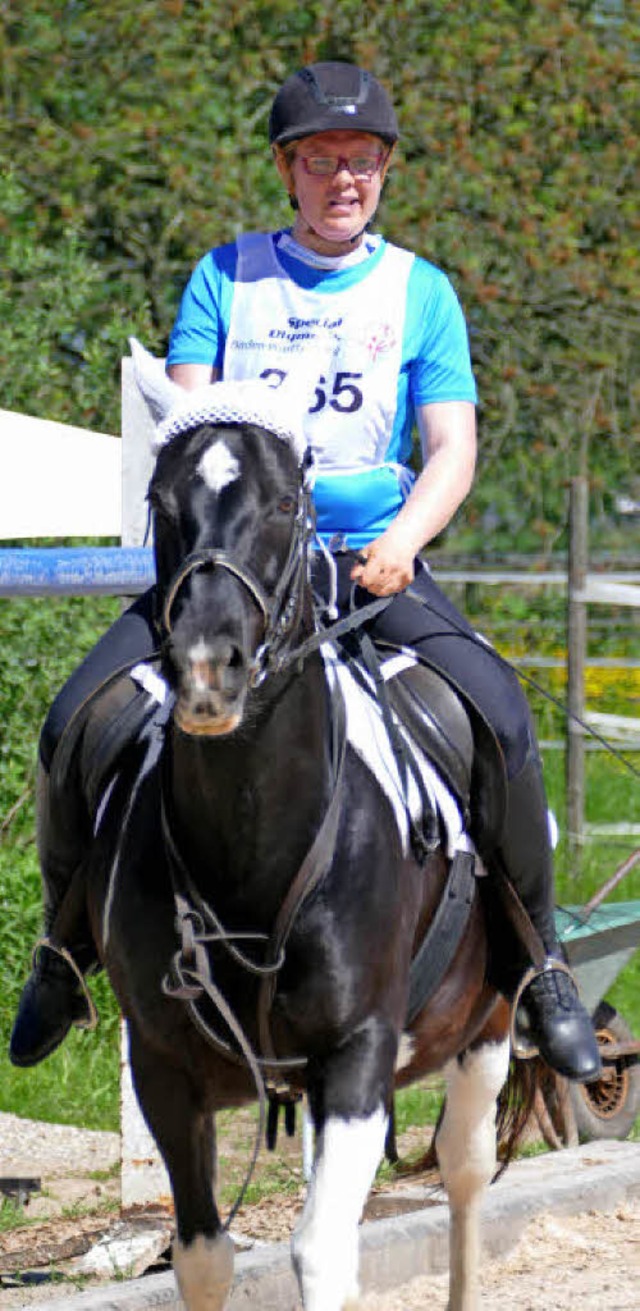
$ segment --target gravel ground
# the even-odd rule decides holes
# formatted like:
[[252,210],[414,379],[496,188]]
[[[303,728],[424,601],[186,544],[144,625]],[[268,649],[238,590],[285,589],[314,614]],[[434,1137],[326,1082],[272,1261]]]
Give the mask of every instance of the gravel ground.
[[[626,1204],[609,1215],[594,1212],[568,1217],[542,1215],[528,1225],[520,1240],[507,1257],[487,1264],[482,1277],[482,1311],[576,1311],[640,1311],[640,1201]],[[415,1279],[393,1294],[370,1295],[361,1300],[362,1311],[434,1311],[447,1311],[446,1275]]]
[[[529,1224],[516,1247],[505,1258],[488,1263],[483,1276],[483,1311],[628,1311],[640,1311],[640,1201],[627,1201],[611,1213],[591,1212],[571,1217],[543,1214]],[[24,1251],[28,1252],[30,1266],[54,1264],[64,1269],[67,1257],[90,1246],[117,1222],[119,1140],[117,1135],[35,1123],[0,1114],[0,1176],[41,1176],[43,1192],[31,1200],[25,1214],[31,1224],[0,1234],[0,1272],[24,1268]],[[233,1225],[237,1233],[274,1241],[287,1238],[301,1206],[302,1186],[292,1197],[274,1196],[253,1207],[245,1207]],[[446,1308],[446,1277],[438,1275],[418,1279],[393,1293],[370,1295],[361,1300],[362,1311],[441,1311]],[[8,1278],[0,1289],[0,1311],[40,1306],[75,1290],[67,1283],[28,1288],[8,1287]]]
[[0,1175],[31,1175],[36,1173],[57,1178],[67,1176],[72,1162],[74,1173],[87,1175],[93,1172],[109,1170],[119,1161],[119,1135],[27,1120],[10,1114],[0,1114]]

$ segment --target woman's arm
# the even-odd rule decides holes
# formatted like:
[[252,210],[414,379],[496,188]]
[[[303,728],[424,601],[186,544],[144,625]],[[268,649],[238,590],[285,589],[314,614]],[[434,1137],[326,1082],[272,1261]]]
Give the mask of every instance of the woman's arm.
[[219,370],[212,366],[201,364],[173,364],[168,367],[167,372],[169,376],[173,381],[187,390],[191,390],[217,381],[219,377]]
[[367,563],[354,566],[351,577],[375,595],[384,596],[403,590],[414,577],[414,556],[448,524],[472,486],[476,456],[476,430],[475,407],[470,401],[432,402],[419,408],[417,416],[424,454],[425,466],[403,507],[387,530],[361,551]]

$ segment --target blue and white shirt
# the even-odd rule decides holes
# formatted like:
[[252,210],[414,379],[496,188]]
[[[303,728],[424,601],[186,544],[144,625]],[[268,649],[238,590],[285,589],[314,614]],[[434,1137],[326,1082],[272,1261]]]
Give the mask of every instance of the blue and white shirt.
[[170,340],[168,364],[205,364],[216,368],[224,379],[265,377],[274,383],[298,381],[306,437],[314,453],[317,469],[314,496],[319,534],[327,541],[338,535],[356,550],[377,537],[395,517],[415,481],[409,464],[416,407],[436,401],[476,401],[464,316],[448,278],[433,265],[377,236],[370,237],[344,260],[324,259],[306,251],[283,232],[244,234],[233,243],[211,250],[198,264],[186,288]]

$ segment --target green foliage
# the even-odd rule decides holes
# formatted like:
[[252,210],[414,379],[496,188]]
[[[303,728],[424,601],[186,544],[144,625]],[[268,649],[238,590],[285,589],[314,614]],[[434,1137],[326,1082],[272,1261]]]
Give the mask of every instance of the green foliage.
[[153,342],[149,316],[141,299],[136,305],[134,288],[123,286],[118,302],[104,295],[104,273],[98,261],[89,255],[87,241],[71,221],[62,228],[57,239],[48,242],[41,230],[41,217],[32,204],[28,190],[0,157],[0,382],[4,407],[112,432],[119,432],[119,369],[121,356],[127,352],[127,336],[132,333]]
[[110,598],[97,600],[75,598],[62,600],[0,600],[0,717],[3,725],[0,740],[0,1108],[35,1118],[112,1129],[117,1128],[119,1071],[117,1009],[105,978],[98,978],[92,985],[102,1020],[96,1035],[73,1033],[62,1049],[33,1072],[11,1068],[5,1052],[19,994],[28,972],[30,950],[41,931],[41,892],[34,836],[34,783],[38,731],[50,702],[67,675],[118,611],[119,602]]
[[616,516],[612,498],[617,489],[637,493],[640,264],[635,176],[639,142],[637,112],[638,0],[615,4],[594,0],[504,0],[476,7],[471,23],[467,5],[387,0],[311,0],[303,7],[286,0],[232,0],[225,7],[195,0],[90,3],[86,0],[7,1],[0,12],[0,53],[3,63],[0,157],[15,167],[14,199],[0,207],[0,234],[9,235],[11,260],[4,301],[16,338],[3,379],[11,392],[22,369],[35,363],[42,382],[34,400],[54,417],[112,415],[104,399],[128,330],[135,329],[151,345],[164,346],[188,270],[209,245],[231,239],[239,229],[287,223],[288,209],[266,147],[266,121],[273,94],[285,75],[306,60],[327,57],[354,58],[384,78],[398,105],[404,140],[382,209],[387,235],[439,263],[453,276],[467,313],[482,402],[481,457],[476,493],[457,523],[456,540],[477,551],[486,546],[549,550],[564,543],[566,479],[589,461],[595,520],[621,544],[629,530]]

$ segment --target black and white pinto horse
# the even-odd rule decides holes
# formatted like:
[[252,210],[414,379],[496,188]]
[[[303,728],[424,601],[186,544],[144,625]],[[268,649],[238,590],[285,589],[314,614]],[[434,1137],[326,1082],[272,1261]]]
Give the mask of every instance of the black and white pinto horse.
[[[376,763],[374,720],[348,705],[345,728],[334,706],[344,703],[333,648],[312,643],[315,621],[307,568],[308,506],[304,453],[268,400],[263,410],[226,403],[231,384],[222,383],[184,397],[159,431],[171,437],[160,449],[149,495],[154,518],[159,601],[164,631],[163,672],[173,703],[161,744],[149,732],[112,782],[97,814],[89,860],[89,908],[95,939],[128,1024],[132,1070],[139,1103],[169,1171],[178,1226],[172,1258],[180,1292],[189,1311],[216,1311],[224,1307],[233,1277],[233,1246],[214,1199],[216,1110],[256,1100],[256,1079],[306,1093],[316,1133],[315,1157],[306,1202],[291,1245],[305,1311],[341,1311],[358,1297],[358,1223],[381,1156],[394,1088],[439,1069],[446,1071],[446,1108],[437,1132],[437,1157],[451,1213],[450,1298],[451,1311],[471,1311],[478,1307],[479,1207],[496,1167],[496,1100],[508,1075],[508,1008],[486,981],[487,943],[483,913],[477,897],[451,965],[425,1008],[406,1025],[411,958],[436,910],[451,856],[455,819],[441,819],[442,843],[422,862],[414,856],[393,765]],[[139,384],[156,412],[175,405],[179,389],[159,378],[158,363],[136,349]]]

